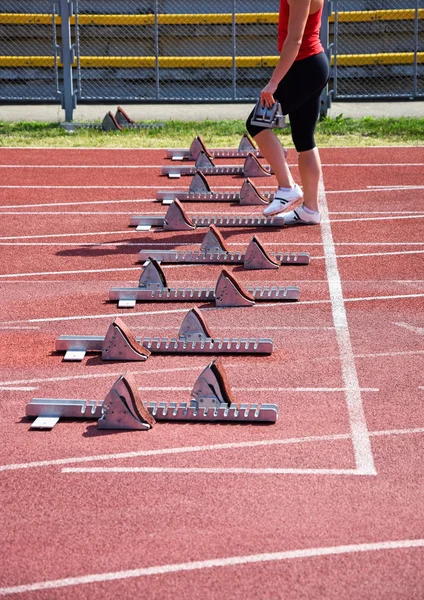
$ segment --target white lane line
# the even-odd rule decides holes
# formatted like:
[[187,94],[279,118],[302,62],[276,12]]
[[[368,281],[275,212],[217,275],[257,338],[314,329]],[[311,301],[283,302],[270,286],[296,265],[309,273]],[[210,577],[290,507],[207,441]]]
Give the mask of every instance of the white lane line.
[[0,390],[5,391],[33,391],[37,389],[36,387],[14,387],[4,386],[0,386]]
[[[197,446],[174,447],[150,450],[142,450],[120,453],[85,456],[36,461],[31,462],[0,465],[0,472],[11,471],[33,468],[39,468],[72,464],[114,460],[132,459],[141,457],[158,456],[227,450],[238,449],[276,446],[297,444],[320,443],[330,441],[347,440],[351,439],[351,434],[345,433],[343,434],[333,434],[317,436],[310,436],[291,438],[246,441]],[[424,428],[412,428],[408,429],[384,430],[370,432],[370,436],[377,437],[388,437],[402,435],[415,435],[424,433]]]
[[40,328],[41,327],[35,326],[5,326],[1,325],[0,328],[0,330],[39,330]]
[[[291,393],[336,393],[350,391],[343,387],[255,387],[251,388],[241,387],[232,387],[231,389],[237,392],[247,392],[252,393],[256,392]],[[147,387],[143,386],[139,388],[142,391],[150,392],[155,391],[167,391],[171,392],[182,391],[191,391],[193,387],[177,387],[173,386],[163,387]],[[360,392],[380,392],[379,388],[360,388]]]
[[422,327],[418,327],[402,322],[395,322],[394,324],[400,327],[404,328],[413,332],[419,335],[424,335],[424,328]]
[[77,215],[126,215],[128,216],[132,213],[129,211],[7,211],[1,210],[0,206],[0,214],[3,215],[53,215],[69,215],[67,216]]
[[15,240],[45,238],[60,238],[64,237],[85,236],[105,235],[109,235],[128,234],[133,232],[128,229],[125,230],[109,231],[91,232],[71,233],[51,234],[47,234],[28,236],[6,236],[0,237],[0,240]]
[[[121,170],[126,169],[132,170],[137,169],[145,169],[162,168],[165,164],[153,165],[90,165],[84,164],[72,165],[58,164],[60,165],[46,164],[48,165],[32,164],[27,165],[19,164],[0,164],[0,168],[9,169],[94,169],[117,169]],[[424,162],[413,162],[411,163],[327,163],[322,163],[322,167],[371,167],[389,167],[420,166],[424,166]],[[297,166],[297,163],[290,163],[289,167]],[[168,165],[171,165],[171,161],[169,161]],[[241,160],[238,165],[242,165]]]
[[37,276],[56,275],[83,274],[92,273],[122,272],[133,271],[141,271],[141,265],[137,267],[116,268],[104,269],[91,269],[79,270],[59,271],[43,272],[39,272],[12,274],[1,274],[0,278],[8,278],[31,277]]
[[[187,309],[183,308],[181,309],[166,309],[154,311],[136,312],[131,314],[122,312],[114,313],[68,316],[41,318],[37,318],[22,320],[10,321],[14,324],[24,323],[57,322],[78,320],[97,319],[110,319],[117,316],[122,318],[129,317],[149,317],[153,315],[160,315],[178,313],[186,313]],[[364,297],[352,298],[345,298],[344,302],[374,301],[400,299],[412,299],[424,297],[424,293],[418,294],[410,294],[387,296]],[[314,300],[310,301],[300,301],[290,305],[291,306],[328,304],[331,300]],[[276,306],[281,304],[278,302],[272,303],[258,303],[255,307],[256,310],[260,308],[267,308]],[[211,306],[203,309],[205,311],[221,311],[219,310],[229,311],[228,307],[220,308]]]
[[[234,556],[182,563],[169,564],[119,571],[98,573],[12,586],[0,588],[0,595],[20,594],[34,591],[47,590],[104,582],[170,574],[177,573],[238,566],[242,565],[264,563],[271,563],[299,559],[304,559],[331,556],[338,556],[376,552],[402,550],[410,550],[424,547],[424,539],[407,539],[401,540],[375,542],[325,547],[307,548],[240,556]],[[407,558],[403,552],[401,557],[405,562]]]
[[373,473],[363,473],[355,469],[336,469],[282,468],[213,468],[189,467],[185,468],[161,467],[100,467],[78,468],[66,467],[62,469],[62,473],[71,473],[76,474],[87,473],[91,474],[102,473],[157,473],[190,474],[200,473],[205,474],[228,474],[232,475],[239,474],[266,475],[281,475],[285,474],[300,475],[346,475],[350,476],[355,475],[373,475]]
[[354,222],[359,223],[367,221],[381,221],[390,220],[419,219],[424,217],[424,213],[417,215],[406,215],[400,216],[400,215],[385,217],[362,218],[358,219],[359,218],[349,219],[333,219],[331,223],[339,223]]
[[[22,208],[35,208],[61,206],[73,206],[105,204],[107,205],[112,204],[121,204],[125,203],[130,204],[156,202],[156,199],[152,198],[147,199],[118,200],[107,200],[67,202],[59,202],[27,204],[3,205],[2,204],[1,209]],[[412,212],[411,210],[406,212]]]
[[367,193],[384,192],[397,191],[397,192],[405,190],[406,191],[413,189],[424,189],[424,185],[414,185],[416,186],[403,187],[399,187],[391,186],[393,187],[376,188],[368,189],[372,186],[369,186],[365,189],[353,189],[331,190],[327,190],[325,194],[357,194],[362,193],[360,194]]
[[[417,355],[424,354],[424,350],[413,350],[411,351],[401,351],[385,352],[367,353],[355,354],[355,359],[368,358],[388,357],[409,356],[413,356]],[[328,356],[324,357],[313,358],[310,360],[314,362],[321,361],[334,360],[338,360],[339,356]]]
[[349,416],[356,466],[361,473],[368,474],[376,474],[374,461],[362,400],[348,324],[340,275],[337,264],[337,258],[328,212],[328,208],[323,180],[321,176],[319,191],[319,207],[323,220],[321,224],[321,230],[324,247],[325,263],[328,280],[333,320],[335,325],[341,365],[343,382],[348,391],[345,395]]
[[404,210],[400,211],[388,210],[383,211],[329,211],[329,215],[386,215],[397,214],[401,215],[418,214],[422,215],[424,211],[420,210]]

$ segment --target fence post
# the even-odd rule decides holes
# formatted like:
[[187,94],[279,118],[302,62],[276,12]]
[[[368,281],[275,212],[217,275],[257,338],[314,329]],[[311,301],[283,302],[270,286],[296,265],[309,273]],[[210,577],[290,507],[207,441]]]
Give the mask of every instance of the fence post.
[[[320,36],[321,42],[331,64],[332,49],[333,45],[329,43],[329,18],[332,12],[332,0],[324,0],[321,29],[320,32]],[[328,110],[331,105],[331,98],[332,92],[328,90],[328,83],[323,90],[321,95],[320,110],[320,116],[322,117],[326,116]]]
[[416,0],[415,14],[414,21],[414,60],[413,83],[413,99],[416,99],[418,95],[418,57],[419,35],[418,37],[419,29],[419,0]]
[[233,0],[232,15],[232,51],[233,73],[233,80],[232,84],[233,90],[233,100],[236,100],[237,96],[237,69],[236,58],[237,54],[236,29],[236,12],[237,8],[236,4],[236,0]]
[[155,96],[157,100],[160,98],[160,79],[159,56],[160,49],[159,46],[159,0],[155,0],[154,5],[154,35],[155,57]]
[[73,4],[72,0],[59,0],[59,12],[61,19],[61,41],[60,56],[62,65],[63,81],[62,107],[65,111],[65,122],[72,122],[73,116],[73,111],[76,107],[76,96],[73,89],[73,80],[72,67],[74,60],[74,50],[71,39],[71,32],[70,21],[73,14]]

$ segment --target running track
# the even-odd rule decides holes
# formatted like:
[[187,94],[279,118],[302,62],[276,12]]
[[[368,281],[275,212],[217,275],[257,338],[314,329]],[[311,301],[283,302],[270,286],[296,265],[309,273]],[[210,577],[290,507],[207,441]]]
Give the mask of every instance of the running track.
[[[104,335],[113,315],[122,314],[136,335],[175,335],[190,304],[141,304],[125,312],[107,301],[110,286],[134,286],[142,269],[136,258],[141,247],[196,247],[205,233],[139,233],[127,227],[130,215],[165,211],[153,198],[158,187],[188,187],[188,177],[176,182],[159,176],[164,150],[0,149],[1,245],[1,430],[0,595],[38,600],[136,598],[157,599],[334,599],[347,598],[422,599],[424,595],[424,427],[423,396],[424,148],[323,149],[324,178],[320,195],[322,226],[259,232],[269,250],[309,251],[313,259],[308,267],[284,267],[277,271],[236,272],[241,283],[300,285],[301,301],[295,304],[266,304],[244,309],[218,309],[202,306],[208,323],[217,336],[273,337],[276,349],[271,357],[227,357],[224,364],[238,400],[278,403],[280,413],[275,427],[157,424],[150,432],[102,433],[90,421],[61,422],[50,432],[30,432],[24,406],[33,397],[102,398],[127,365],[105,364],[90,354],[82,364],[65,363],[53,352],[55,338],[61,334]],[[147,362],[130,365],[146,399],[185,401],[198,374],[208,362],[208,357],[151,357]],[[169,285],[215,285],[220,266],[167,266]],[[189,213],[261,212],[222,204],[185,204]],[[224,229],[222,234],[234,249],[245,248],[253,231]],[[211,177],[213,189],[240,188],[238,178]],[[263,190],[272,188],[272,180],[256,179]],[[289,162],[295,163],[296,155],[289,150]]]

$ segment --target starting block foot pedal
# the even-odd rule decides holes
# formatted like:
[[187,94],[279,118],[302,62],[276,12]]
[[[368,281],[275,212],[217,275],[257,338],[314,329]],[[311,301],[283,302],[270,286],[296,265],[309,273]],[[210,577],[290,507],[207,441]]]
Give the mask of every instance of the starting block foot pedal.
[[109,111],[105,116],[102,122],[101,128],[105,131],[121,131],[124,129],[123,128],[118,122],[114,115]]
[[166,166],[162,167],[162,175],[167,175],[171,178],[177,178],[183,175],[195,175],[196,171],[201,171],[205,175],[243,175],[246,177],[251,177],[270,176],[273,172],[270,166],[262,166],[257,157],[250,152],[247,155],[244,165],[233,165],[217,166],[209,155],[201,151],[194,166]]
[[260,99],[255,105],[251,121],[251,125],[268,128],[285,128],[285,122],[280,103],[275,101],[271,107],[263,106]]
[[239,404],[235,402],[223,365],[219,358],[209,364],[198,377],[193,387],[190,403],[143,402],[131,373],[124,374],[116,381],[103,401],[97,401],[39,398],[34,398],[26,405],[26,417],[37,417],[32,425],[45,423],[44,428],[52,428],[61,417],[76,419],[97,419],[99,429],[123,430],[149,430],[157,421],[196,422],[229,422],[276,423],[279,408],[275,405]]

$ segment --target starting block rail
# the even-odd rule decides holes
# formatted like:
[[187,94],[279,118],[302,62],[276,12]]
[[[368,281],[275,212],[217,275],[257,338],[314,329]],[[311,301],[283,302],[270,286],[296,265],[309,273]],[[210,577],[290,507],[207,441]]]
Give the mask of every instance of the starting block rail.
[[102,360],[137,361],[143,361],[147,359],[150,353],[175,354],[181,353],[188,354],[271,354],[273,350],[273,343],[271,338],[215,338],[210,331],[199,310],[195,308],[187,313],[180,328],[177,338],[141,337],[135,337],[121,319],[117,318],[111,323],[105,336],[76,336],[62,335],[57,338],[55,347],[57,352],[65,352],[64,361],[81,361],[87,352],[102,353]]
[[142,249],[138,256],[140,263],[153,259],[162,263],[218,264],[243,264],[245,269],[275,269],[282,265],[307,265],[310,261],[310,253],[302,252],[298,253],[290,252],[266,252],[258,237],[254,236],[248,246],[246,252],[236,251],[230,251],[226,245],[221,235],[214,225],[211,225],[203,240],[199,250],[160,250]]
[[238,202],[241,206],[246,205],[266,205],[274,198],[275,194],[271,192],[260,193],[249,179],[245,180],[239,192],[213,192],[203,173],[197,171],[191,181],[188,190],[160,190],[156,192],[156,200],[162,200],[163,205],[170,204],[176,199],[180,201],[195,201],[200,202],[204,201],[211,202]]
[[162,175],[168,175],[169,178],[178,178],[184,175],[195,175],[196,171],[200,171],[205,175],[241,175],[247,177],[257,177],[270,176],[273,172],[270,166],[262,166],[257,157],[250,152],[247,156],[243,165],[233,165],[217,166],[209,156],[202,151],[196,159],[195,165],[191,166],[178,166],[174,165],[162,167]]
[[156,261],[152,258],[143,269],[139,282],[139,286],[135,288],[111,288],[109,292],[109,300],[118,301],[118,307],[134,308],[137,301],[170,301],[195,302],[200,301],[215,302],[216,306],[225,307],[253,306],[256,301],[297,301],[300,296],[300,289],[295,286],[284,287],[280,286],[263,287],[255,286],[249,286],[245,292],[234,276],[224,269],[219,277],[215,288],[168,288],[164,272]]
[[196,136],[188,149],[168,149],[167,152],[166,157],[176,161],[184,160],[195,161],[202,151],[212,159],[239,157],[237,158],[245,158],[248,154],[250,152],[258,157],[263,157],[260,151],[256,146],[252,139],[246,134],[244,134],[239,144],[238,148],[224,148],[208,149],[200,136]]
[[278,415],[278,406],[271,404],[240,404],[234,401],[223,366],[218,359],[209,364],[198,377],[191,392],[190,402],[143,402],[131,373],[121,375],[112,387],[104,400],[57,399],[51,398],[34,398],[26,405],[26,417],[37,417],[30,427],[36,429],[52,429],[60,418],[83,419],[96,419],[98,429],[125,430],[149,430],[157,421],[194,422],[212,422],[275,423]]
[[258,215],[237,216],[236,214],[230,215],[218,215],[214,216],[203,215],[190,217],[186,212],[179,200],[174,200],[167,210],[165,216],[157,215],[139,215],[130,217],[130,226],[136,227],[137,231],[149,231],[153,228],[165,231],[185,231],[209,227],[214,224],[217,227],[284,227],[284,217],[278,215],[269,217]]

